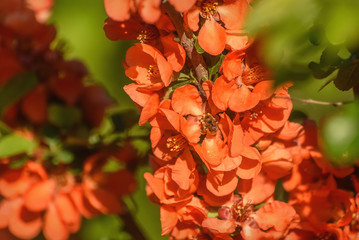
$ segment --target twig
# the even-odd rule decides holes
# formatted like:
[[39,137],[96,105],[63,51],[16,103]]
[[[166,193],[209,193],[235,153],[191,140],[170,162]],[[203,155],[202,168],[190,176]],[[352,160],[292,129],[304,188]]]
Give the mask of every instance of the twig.
[[138,226],[130,212],[125,204],[123,204],[125,208],[121,214],[119,216],[123,221],[124,226],[124,230],[128,232],[132,237],[133,239],[138,240],[146,240],[146,238],[143,234],[141,229]]
[[164,9],[172,21],[177,31],[178,35],[180,39],[180,43],[184,48],[186,52],[188,58],[191,62],[195,72],[198,81],[194,83],[198,89],[202,98],[206,99],[206,94],[201,85],[202,79],[208,79],[208,72],[206,64],[201,54],[198,53],[195,48],[195,43],[193,37],[193,33],[186,25],[183,20],[183,18],[180,13],[176,11],[172,5],[168,1],[162,4]]
[[300,102],[312,104],[325,105],[329,105],[334,106],[336,107],[341,106],[345,104],[352,103],[352,101],[337,102],[333,102],[319,101],[311,99],[304,99],[289,97],[274,96],[274,98],[286,99]]
[[353,91],[355,99],[359,99],[359,84],[357,84],[353,86]]

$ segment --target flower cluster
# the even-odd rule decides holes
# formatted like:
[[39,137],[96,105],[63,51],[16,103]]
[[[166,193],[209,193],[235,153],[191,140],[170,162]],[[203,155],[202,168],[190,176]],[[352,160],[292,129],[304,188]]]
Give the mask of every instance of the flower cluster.
[[96,131],[105,117],[105,110],[115,104],[100,85],[90,83],[86,67],[80,61],[64,59],[61,49],[52,47],[56,32],[53,26],[42,23],[50,10],[53,1],[21,0],[1,0],[0,5],[0,109],[1,113],[0,144],[0,239],[32,239],[42,232],[45,238],[51,240],[65,240],[80,229],[82,217],[91,218],[102,214],[120,214],[127,210],[122,201],[123,196],[133,193],[136,188],[136,183],[133,171],[139,158],[134,147],[129,140],[117,141],[103,141]]
[[123,88],[138,107],[140,114],[139,125],[150,123],[152,152],[150,164],[154,172],[144,174],[148,184],[146,189],[149,199],[160,205],[162,235],[170,234],[170,239],[243,239],[247,240],[280,239],[358,239],[358,197],[353,197],[359,190],[353,167],[339,168],[331,166],[319,150],[317,136],[317,129],[313,121],[307,120],[301,124],[288,121],[293,106],[287,89],[293,84],[286,83],[275,87],[271,73],[261,61],[257,50],[259,43],[244,34],[243,21],[251,6],[247,0],[208,0],[184,1],[188,6],[179,5],[179,1],[162,2],[149,0],[127,1],[124,8],[121,0],[105,0],[105,7],[109,17],[105,22],[104,31],[110,40],[140,40],[128,50],[124,64],[127,76],[135,82]]

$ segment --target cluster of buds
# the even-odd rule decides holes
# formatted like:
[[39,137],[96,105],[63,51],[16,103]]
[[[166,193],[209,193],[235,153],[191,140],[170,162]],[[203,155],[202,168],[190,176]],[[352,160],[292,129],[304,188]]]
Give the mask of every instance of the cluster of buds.
[[152,152],[150,163],[154,173],[145,173],[147,196],[155,203],[160,204],[162,235],[170,235],[170,239],[242,239],[246,240],[281,239],[358,239],[358,197],[359,186],[352,167],[340,168],[331,166],[319,149],[315,122],[306,119],[302,124],[288,121],[293,106],[288,92],[291,82],[275,86],[270,72],[260,60],[257,41],[246,35],[243,29],[243,22],[251,7],[248,0],[219,0],[173,1],[164,2],[148,0],[135,1],[105,0],[105,8],[109,16],[104,25],[106,36],[112,40],[140,40],[128,50],[124,64],[126,75],[135,82],[123,88],[138,107],[140,114],[139,125],[150,123]]
[[128,211],[123,202],[123,197],[134,192],[137,188],[134,173],[139,158],[130,140],[125,136],[120,140],[106,140],[107,135],[99,134],[98,130],[106,116],[106,110],[115,104],[100,85],[91,83],[85,66],[80,61],[64,59],[64,54],[60,48],[53,47],[56,34],[54,26],[44,24],[53,1],[21,0],[0,0],[0,109],[1,113],[0,142],[0,239],[33,239],[42,232],[45,238],[51,240],[65,240],[80,229],[82,217],[92,218],[101,214],[121,214]]

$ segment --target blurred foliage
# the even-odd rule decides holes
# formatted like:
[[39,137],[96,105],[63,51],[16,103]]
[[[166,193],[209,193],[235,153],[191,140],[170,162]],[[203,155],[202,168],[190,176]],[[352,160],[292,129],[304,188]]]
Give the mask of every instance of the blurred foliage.
[[119,218],[115,216],[109,215],[104,215],[94,219],[88,220],[84,220],[82,224],[83,224],[80,232],[72,236],[70,240],[86,239],[87,240],[132,240],[131,235],[123,231],[122,232],[123,224]]
[[[359,1],[355,0],[304,0],[300,1],[292,0],[255,0],[253,4],[253,9],[248,18],[246,28],[249,33],[259,39],[263,59],[269,68],[273,70],[277,84],[286,81],[291,80],[295,83],[291,90],[291,96],[295,98],[312,98],[316,100],[331,102],[353,101],[352,93],[340,92],[357,88],[359,84]],[[290,119],[299,122],[308,117],[318,121],[324,116],[328,115],[321,125],[321,134],[324,152],[333,164],[340,165],[353,165],[359,158],[359,103],[348,104],[343,107],[337,107],[298,102],[294,100],[294,112]]]
[[8,157],[11,156],[23,153],[30,153],[36,148],[37,144],[36,142],[23,136],[16,134],[10,134],[5,136],[1,137],[0,142],[0,158]]
[[[310,79],[313,75],[317,78],[325,78],[329,76],[333,73],[335,78],[336,70],[347,64],[357,57],[359,46],[359,33],[357,30],[359,26],[359,2],[355,0],[304,0],[300,1],[292,0],[256,0],[253,5],[254,8],[248,19],[246,27],[249,33],[263,40],[262,49],[265,54],[263,54],[266,64],[275,71],[277,83],[289,80],[300,81]],[[345,88],[338,88],[342,90],[347,90],[349,85],[354,86],[348,83]],[[339,74],[340,82],[346,81]],[[337,87],[341,84],[336,84]]]
[[124,94],[122,87],[131,82],[125,76],[122,64],[127,49],[132,43],[128,41],[126,42],[113,42],[107,39],[103,30],[103,25],[107,16],[104,10],[103,1],[95,0],[79,0],[75,1],[69,0],[62,0],[60,1],[55,1],[55,4],[50,22],[56,26],[57,32],[57,42],[63,45],[67,54],[66,57],[80,59],[88,68],[93,79],[94,80],[103,84],[111,95],[119,102],[121,107],[134,108],[132,102],[128,96]]
[[37,77],[33,72],[24,72],[26,73],[18,74],[16,75],[0,88],[0,114],[3,114],[3,111],[11,104],[18,100],[26,94],[36,86],[37,82],[38,82]]
[[[138,116],[133,113],[138,111],[132,101],[123,91],[123,86],[132,82],[124,75],[124,69],[122,65],[127,49],[133,44],[127,40],[127,42],[121,41],[113,42],[107,39],[103,30],[103,23],[107,16],[104,10],[103,1],[93,0],[63,0],[56,1],[50,22],[56,25],[58,43],[64,44],[67,59],[77,58],[86,64],[93,79],[89,79],[103,84],[110,94],[118,103],[117,107],[110,110],[108,116],[102,124],[97,132],[93,132],[89,140],[91,144],[95,144],[99,141],[109,141],[126,136],[143,136],[148,135],[148,129],[136,127],[138,120]],[[135,219],[147,238],[155,240],[164,239],[168,239],[168,237],[159,237],[161,234],[159,210],[158,206],[149,202],[145,190],[145,181],[143,177],[144,172],[152,171],[149,167],[141,167],[136,174],[138,182],[138,188],[129,204],[132,203],[130,209],[133,214]],[[73,236],[72,240],[126,240],[132,238],[125,232],[121,230],[123,225],[119,217],[114,216],[105,216],[92,220],[85,220],[80,233]],[[135,147],[143,153],[147,152],[150,147],[148,140],[137,139],[131,142]],[[111,165],[111,161],[105,166],[107,170],[120,167]]]
[[340,111],[326,117],[321,125],[321,135],[323,143],[323,147],[327,156],[333,164],[338,165],[352,165],[359,162],[359,101],[348,105]]

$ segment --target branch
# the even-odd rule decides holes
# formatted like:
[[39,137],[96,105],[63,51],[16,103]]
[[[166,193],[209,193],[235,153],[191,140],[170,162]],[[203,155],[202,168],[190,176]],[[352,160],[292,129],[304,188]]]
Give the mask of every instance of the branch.
[[201,54],[198,53],[195,48],[195,42],[193,38],[193,33],[186,25],[183,20],[183,18],[180,13],[176,11],[172,5],[168,1],[162,4],[164,9],[170,18],[176,29],[180,40],[180,44],[184,47],[187,56],[191,62],[195,72],[197,79],[195,83],[199,91],[202,98],[207,99],[206,94],[201,85],[202,79],[208,79],[208,72],[206,64]]
[[125,209],[122,212],[119,216],[123,221],[124,226],[124,230],[129,233],[132,237],[133,239],[140,240],[146,240],[146,238],[143,234],[141,229],[138,226],[130,212],[125,204],[123,203]]
[[341,106],[345,104],[352,103],[352,101],[337,102],[333,102],[319,101],[311,99],[304,99],[289,97],[274,96],[274,98],[286,99],[300,102],[312,104],[323,105],[328,105],[336,107]]
[[359,99],[359,84],[357,84],[353,86],[353,91],[355,99]]

